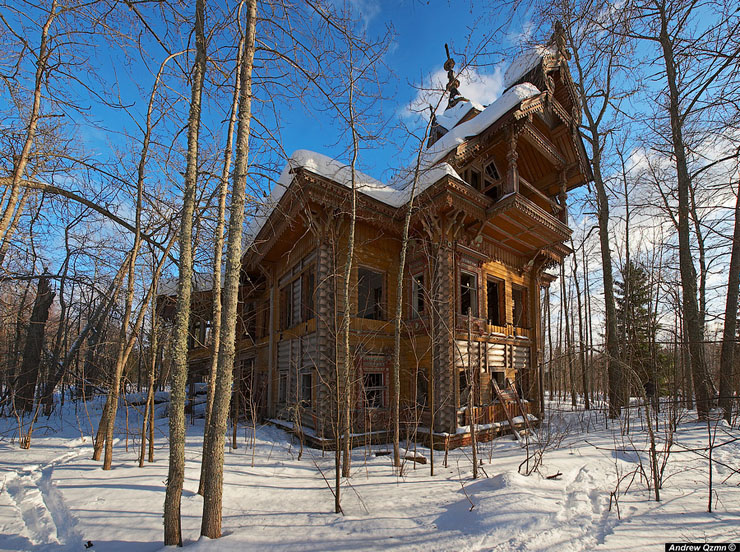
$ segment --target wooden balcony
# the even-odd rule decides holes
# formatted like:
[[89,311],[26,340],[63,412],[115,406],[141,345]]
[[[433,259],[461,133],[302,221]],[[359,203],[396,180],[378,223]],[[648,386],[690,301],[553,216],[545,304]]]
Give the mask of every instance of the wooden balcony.
[[509,186],[510,191],[494,202],[486,209],[486,222],[483,231],[501,245],[521,255],[530,255],[542,249],[562,244],[570,238],[571,231],[567,225],[567,212],[565,207],[520,177],[516,186]]

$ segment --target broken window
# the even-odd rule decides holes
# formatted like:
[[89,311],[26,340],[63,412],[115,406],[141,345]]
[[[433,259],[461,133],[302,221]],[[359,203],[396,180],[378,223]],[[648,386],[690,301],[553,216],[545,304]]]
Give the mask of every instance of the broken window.
[[468,310],[470,310],[473,316],[477,316],[477,277],[473,274],[465,272],[461,272],[460,279],[460,294],[461,314],[466,315],[468,314]]
[[383,307],[384,295],[383,291],[384,273],[361,267],[358,270],[358,317],[363,318],[377,320],[383,320]]
[[311,373],[302,373],[301,377],[300,396],[302,405],[306,408],[310,408],[312,404],[312,382],[313,378]]
[[425,305],[424,274],[419,274],[412,277],[412,290],[411,294],[412,310],[412,318],[418,318],[424,313]]
[[513,322],[514,326],[526,328],[529,327],[527,307],[527,288],[519,286],[512,286],[512,300]]
[[288,386],[288,372],[280,372],[278,376],[278,403],[285,404],[287,400]]
[[382,372],[365,372],[363,378],[365,404],[367,408],[382,408],[386,405],[384,399],[385,393],[384,378]]
[[501,307],[504,285],[503,281],[488,278],[487,283],[487,319],[489,324],[496,325],[503,325],[504,321],[502,319],[501,315],[503,311]]

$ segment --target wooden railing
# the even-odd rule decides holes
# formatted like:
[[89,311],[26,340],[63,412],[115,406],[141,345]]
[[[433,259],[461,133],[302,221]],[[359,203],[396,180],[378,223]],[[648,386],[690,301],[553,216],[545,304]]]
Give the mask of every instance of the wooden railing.
[[532,330],[527,328],[520,327],[516,327],[512,325],[501,326],[497,325],[487,324],[488,334],[496,334],[507,337],[522,336],[522,337],[531,338]]

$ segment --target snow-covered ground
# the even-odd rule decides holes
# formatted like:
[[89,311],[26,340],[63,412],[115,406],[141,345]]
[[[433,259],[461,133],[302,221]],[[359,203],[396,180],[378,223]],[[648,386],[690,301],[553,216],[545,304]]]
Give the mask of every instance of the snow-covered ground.
[[[648,474],[647,454],[632,451],[646,449],[646,434],[635,419],[630,436],[624,439],[618,428],[605,429],[603,417],[567,412],[555,417],[552,434],[553,449],[546,451],[540,473],[523,476],[517,470],[527,451],[508,436],[479,446],[482,468],[478,481],[471,478],[470,449],[450,451],[447,468],[442,467],[443,452],[435,453],[436,475],[431,478],[428,465],[408,463],[400,477],[393,473],[389,456],[374,456],[384,446],[354,449],[352,477],[343,488],[344,515],[333,513],[333,497],[323,476],[333,482],[333,454],[307,448],[299,461],[297,441],[276,427],[259,426],[254,450],[245,439],[245,429],[240,429],[239,449],[226,453],[223,535],[217,542],[198,538],[202,499],[196,494],[201,450],[202,420],[189,428],[185,490],[182,502],[184,542],[193,551],[292,550],[563,550],[662,550],[665,542],[740,542],[740,473],[740,440],[714,449],[714,511],[708,514],[708,461],[695,452],[684,451],[708,446],[707,428],[686,415],[680,425],[665,472],[660,503],[651,500],[644,477],[631,475],[641,463]],[[162,510],[167,469],[166,419],[158,418],[155,462],[139,469],[137,459],[139,418],[134,409],[129,407],[129,427],[132,433],[125,451],[125,408],[120,416],[112,471],[104,471],[91,458],[91,431],[99,414],[100,404],[88,404],[89,419],[82,405],[66,404],[62,415],[39,421],[30,450],[20,450],[12,440],[14,419],[2,420],[0,450],[0,550],[79,551],[90,540],[96,552],[162,549]],[[721,423],[716,428],[716,444],[740,438],[740,432]],[[619,516],[614,499],[610,510],[610,496],[618,490]],[[429,458],[429,450],[418,448],[417,452]],[[545,476],[563,473],[553,480]]]

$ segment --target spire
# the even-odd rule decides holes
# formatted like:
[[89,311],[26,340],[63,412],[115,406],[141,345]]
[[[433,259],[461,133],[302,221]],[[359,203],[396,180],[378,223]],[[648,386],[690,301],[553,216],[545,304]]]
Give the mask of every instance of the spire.
[[461,101],[468,101],[467,99],[461,96],[459,91],[460,81],[456,78],[454,70],[455,62],[450,55],[449,49],[447,44],[445,44],[445,49],[447,57],[443,67],[447,71],[448,81],[446,89],[449,93],[449,97],[447,109],[451,108]]

